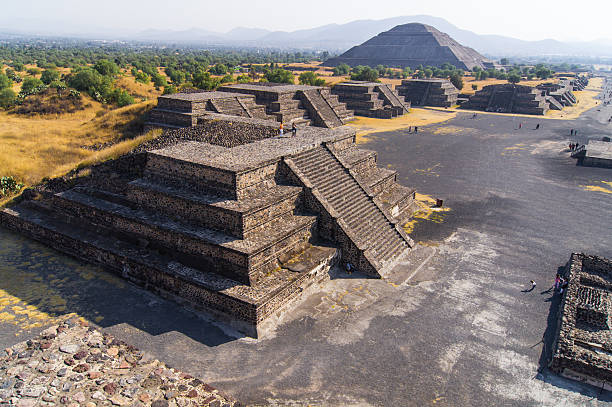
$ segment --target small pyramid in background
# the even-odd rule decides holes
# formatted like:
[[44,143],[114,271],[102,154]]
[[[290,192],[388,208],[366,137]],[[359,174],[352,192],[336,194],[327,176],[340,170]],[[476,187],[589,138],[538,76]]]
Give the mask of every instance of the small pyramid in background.
[[448,63],[461,69],[470,70],[477,66],[486,70],[495,65],[473,49],[460,44],[448,35],[431,26],[418,23],[409,24],[399,25],[388,31],[381,33],[362,44],[354,47],[338,57],[327,60],[324,65],[329,66],[335,66],[345,63],[351,66],[364,65],[371,66],[382,65],[394,67],[409,67],[414,69],[420,65],[427,66],[439,66]]

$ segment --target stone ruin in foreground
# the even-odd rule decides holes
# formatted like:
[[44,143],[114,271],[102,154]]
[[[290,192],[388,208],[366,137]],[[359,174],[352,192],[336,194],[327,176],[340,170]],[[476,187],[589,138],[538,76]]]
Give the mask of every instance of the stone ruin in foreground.
[[59,250],[92,263],[97,263],[152,291],[202,309],[253,337],[262,332],[273,314],[277,314],[311,285],[329,278],[328,271],[334,264],[350,262],[356,270],[378,279],[414,244],[401,227],[415,208],[415,191],[397,184],[395,171],[376,167],[376,152],[357,148],[354,131],[343,127],[334,130],[311,127],[300,128],[297,137],[271,137],[279,132],[275,122],[247,117],[227,116],[209,112],[198,117],[198,126],[171,130],[126,156],[92,167],[90,175],[52,180],[42,186],[25,192],[18,203],[0,212],[0,224]]
[[611,325],[612,289],[612,261],[604,258],[573,253],[565,271],[565,277],[569,284],[563,295],[560,307],[557,336],[553,345],[553,354],[550,367],[553,371],[568,377],[586,382],[612,390],[612,334]]

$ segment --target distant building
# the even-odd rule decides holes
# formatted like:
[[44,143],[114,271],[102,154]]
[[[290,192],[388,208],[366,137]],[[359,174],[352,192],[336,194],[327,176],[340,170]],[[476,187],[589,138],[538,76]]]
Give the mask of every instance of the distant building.
[[323,64],[327,66],[336,66],[343,63],[353,66],[363,65],[368,66],[380,65],[403,68],[408,67],[415,69],[420,65],[441,67],[446,62],[460,69],[470,70],[476,67],[486,69],[494,67],[494,63],[490,61],[473,49],[460,44],[448,35],[431,26],[418,23],[412,23],[397,26],[390,30],[379,34],[362,44],[354,47],[338,57],[329,59]]

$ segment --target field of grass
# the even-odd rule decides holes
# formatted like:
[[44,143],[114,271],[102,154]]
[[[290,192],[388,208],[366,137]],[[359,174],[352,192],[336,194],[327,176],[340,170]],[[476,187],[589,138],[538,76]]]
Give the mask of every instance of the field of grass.
[[57,116],[22,116],[0,111],[0,172],[1,176],[10,176],[27,185],[36,184],[46,177],[52,177],[61,175],[80,163],[101,153],[83,147],[122,141],[138,136],[139,123],[144,113],[154,105],[155,101],[148,101],[113,110],[104,110],[100,104],[92,100],[87,100],[90,107],[76,113]]

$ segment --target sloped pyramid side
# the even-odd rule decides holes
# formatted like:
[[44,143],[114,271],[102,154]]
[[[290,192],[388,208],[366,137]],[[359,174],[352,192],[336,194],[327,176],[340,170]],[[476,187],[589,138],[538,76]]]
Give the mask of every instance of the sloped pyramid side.
[[325,62],[325,66],[336,66],[344,62],[350,66],[365,65],[374,66],[379,64],[388,66],[416,68],[420,65],[440,66],[445,63],[449,63],[461,69],[471,69],[476,66],[486,69],[491,63],[473,49],[460,44],[448,35],[439,31],[433,27],[417,23],[396,26],[390,30],[379,34],[362,44],[354,47],[338,57],[329,59]]

